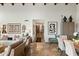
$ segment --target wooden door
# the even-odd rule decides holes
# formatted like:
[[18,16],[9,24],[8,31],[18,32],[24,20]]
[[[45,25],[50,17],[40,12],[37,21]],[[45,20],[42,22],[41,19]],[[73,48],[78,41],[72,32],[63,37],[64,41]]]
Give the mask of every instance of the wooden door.
[[41,41],[45,38],[43,38],[44,34],[43,29],[43,25],[41,24],[37,24],[36,27],[36,42],[43,42]]
[[69,31],[68,33],[69,35],[73,35],[74,31],[74,22],[69,22],[69,26],[68,24],[69,28],[68,27]]
[[37,20],[33,20],[33,38],[34,40],[32,41],[37,42],[44,42],[44,25],[43,21]]
[[66,35],[67,35],[69,30],[68,29],[68,22],[64,22],[63,25],[63,34]]

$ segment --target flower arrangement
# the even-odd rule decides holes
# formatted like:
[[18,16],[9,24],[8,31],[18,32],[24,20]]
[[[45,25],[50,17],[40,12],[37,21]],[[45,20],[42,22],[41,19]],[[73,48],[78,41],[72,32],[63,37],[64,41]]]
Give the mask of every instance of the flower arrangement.
[[75,40],[79,40],[79,32],[75,32],[74,34],[74,38]]

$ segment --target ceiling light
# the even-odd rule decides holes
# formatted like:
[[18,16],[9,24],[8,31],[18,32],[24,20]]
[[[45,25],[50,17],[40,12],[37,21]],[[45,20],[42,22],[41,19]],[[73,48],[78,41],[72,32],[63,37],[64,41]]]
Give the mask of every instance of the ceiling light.
[[10,3],[12,4],[13,7],[14,5],[14,3]]
[[68,5],[68,3],[65,3],[65,5]]
[[54,5],[57,5],[57,3],[54,3]]
[[25,4],[26,3],[22,3],[23,7]]
[[46,5],[46,3],[43,4]]
[[35,3],[32,4],[35,5]]
[[4,3],[0,3],[3,7],[4,5]]

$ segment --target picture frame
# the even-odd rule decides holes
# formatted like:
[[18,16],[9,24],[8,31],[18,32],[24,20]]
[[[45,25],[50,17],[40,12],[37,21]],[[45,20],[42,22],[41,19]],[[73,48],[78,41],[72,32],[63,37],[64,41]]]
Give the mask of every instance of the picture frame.
[[48,33],[49,35],[56,34],[57,34],[58,30],[58,22],[56,21],[48,21]]
[[26,29],[26,25],[22,25],[22,32],[24,33]]
[[7,26],[7,30],[8,34],[20,34],[21,32],[21,24],[19,23],[8,23]]
[[3,26],[2,24],[2,34],[6,34],[7,32],[5,23]]

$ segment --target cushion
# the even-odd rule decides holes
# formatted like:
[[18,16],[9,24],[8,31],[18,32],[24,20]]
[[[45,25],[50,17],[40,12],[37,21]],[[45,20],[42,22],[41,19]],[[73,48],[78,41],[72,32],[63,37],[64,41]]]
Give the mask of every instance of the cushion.
[[2,52],[1,54],[0,52],[0,56],[4,56],[4,52]]
[[7,46],[9,47],[5,48],[4,55],[5,56],[9,56],[11,50],[11,46]]
[[10,56],[14,56],[14,49],[12,49],[10,55]]

